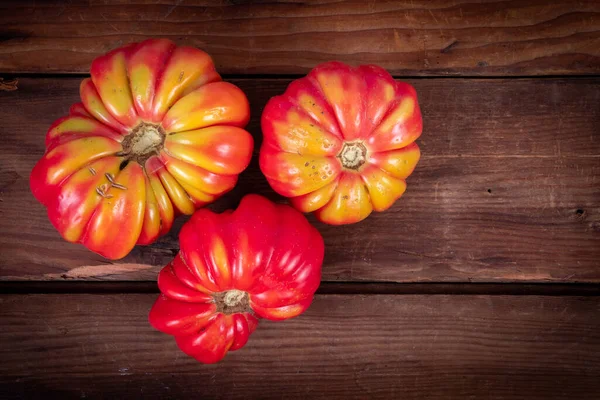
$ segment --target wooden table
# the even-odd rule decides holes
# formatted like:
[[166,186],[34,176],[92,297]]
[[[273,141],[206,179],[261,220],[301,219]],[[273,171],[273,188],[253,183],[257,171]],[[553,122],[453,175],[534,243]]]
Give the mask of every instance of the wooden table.
[[[131,5],[119,0],[103,1],[40,2],[8,0],[0,4],[0,172],[0,397],[210,398],[557,399],[600,399],[600,1],[351,1],[269,2],[231,1],[190,3],[168,0]],[[29,191],[28,179],[31,168],[44,151],[44,134],[49,125],[78,100],[78,86],[94,57],[120,45],[150,37],[165,37],[204,49],[214,57],[218,70],[247,93],[253,107],[249,130],[260,144],[259,114],[267,100],[318,63],[335,59],[353,64],[376,63],[417,88],[424,117],[421,162],[409,180],[408,191],[387,213],[375,214],[360,224],[333,228],[313,221],[324,236],[327,248],[321,287],[312,307],[300,317],[283,323],[263,322],[246,347],[215,365],[203,366],[179,352],[172,338],[151,329],[146,316],[157,294],[155,273],[177,253],[177,232],[187,218],[179,218],[170,234],[149,247],[138,247],[124,259],[113,263],[61,238]],[[256,157],[235,190],[210,207],[219,210],[235,207],[241,196],[254,191],[283,203],[259,172]]]

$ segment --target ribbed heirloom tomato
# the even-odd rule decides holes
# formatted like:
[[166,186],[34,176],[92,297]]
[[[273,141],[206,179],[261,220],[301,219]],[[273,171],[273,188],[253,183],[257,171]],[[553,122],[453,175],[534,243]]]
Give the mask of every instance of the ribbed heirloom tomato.
[[67,241],[83,243],[88,248],[108,258],[114,259],[123,257],[137,244],[149,244],[168,231],[177,213],[190,214],[197,208],[211,202],[235,186],[238,174],[246,168],[251,158],[253,143],[251,135],[243,129],[249,119],[249,104],[242,91],[231,83],[222,82],[209,55],[192,47],[178,47],[169,40],[147,40],[117,49],[92,61],[91,77],[82,81],[80,88],[81,102],[72,106],[69,115],[58,120],[50,127],[46,137],[46,152],[32,171],[30,182],[33,195],[48,208],[49,219]]
[[353,68],[337,61],[318,65],[305,77],[292,82],[283,95],[272,98],[263,111],[261,124],[264,138],[260,154],[260,167],[275,191],[290,198],[293,205],[303,212],[314,212],[319,220],[332,224],[346,224],[361,221],[373,211],[387,210],[406,190],[406,179],[413,171],[420,157],[419,147],[414,142],[422,132],[422,120],[415,89],[408,84],[396,81],[382,68],[370,65]]
[[258,323],[258,318],[281,320],[295,317],[307,309],[320,282],[324,245],[322,237],[301,213],[286,205],[277,205],[258,195],[245,196],[235,211],[229,210],[219,215],[205,209],[197,211],[180,231],[180,251],[176,258],[159,273],[158,284],[162,293],[154,305],[149,316],[150,323],[157,329],[174,336],[180,349],[200,362],[211,363],[221,360],[228,351],[236,350],[245,345]]

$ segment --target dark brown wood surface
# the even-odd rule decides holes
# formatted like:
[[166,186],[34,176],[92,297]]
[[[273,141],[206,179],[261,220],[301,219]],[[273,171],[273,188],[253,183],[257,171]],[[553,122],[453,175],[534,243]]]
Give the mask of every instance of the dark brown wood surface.
[[[600,399],[600,1],[476,0],[339,1],[335,0],[282,1],[124,0],[6,0],[0,4],[0,398],[116,398],[461,399]],[[261,145],[259,118],[266,101],[321,61],[340,60],[356,65],[374,62],[416,87],[424,118],[421,160],[402,199],[388,211],[351,226],[331,227],[309,218],[323,234],[326,243],[323,282],[312,306],[300,317],[280,323],[262,321],[247,346],[216,365],[203,366],[179,351],[172,338],[151,329],[146,316],[157,295],[156,274],[178,251],[177,235],[186,218],[181,216],[170,233],[151,246],[137,247],[125,259],[112,262],[61,239],[28,189],[30,168],[42,156],[45,131],[78,100],[78,86],[95,57],[122,44],[160,36],[210,52],[220,73],[246,91],[253,111],[248,129]],[[256,156],[236,188],[210,207],[217,211],[235,207],[245,193],[256,192],[282,203],[259,172]]]
[[[327,248],[323,277],[325,281],[459,282],[545,281],[568,282],[600,282],[600,107],[600,79],[520,79],[516,80],[454,79],[409,80],[418,91],[426,120],[424,134],[420,140],[423,156],[415,172],[409,179],[408,192],[390,211],[373,215],[360,224],[338,227],[315,223],[324,236]],[[112,263],[78,245],[66,243],[48,221],[45,210],[31,195],[28,182],[29,172],[44,151],[43,136],[50,123],[67,112],[69,105],[77,101],[79,78],[45,79],[20,79],[17,90],[0,94],[0,110],[19,110],[5,114],[3,121],[5,133],[0,145],[0,252],[0,279],[154,280],[158,270],[168,262],[178,250],[177,234],[186,217],[180,218],[169,235],[150,247],[139,246],[125,259]],[[270,97],[284,90],[289,80],[267,79],[254,80],[236,79],[235,83],[246,92],[252,105],[253,118],[248,128],[260,144],[259,116],[263,106]],[[285,201],[270,190],[255,161],[243,175],[236,189],[211,207],[218,210],[235,207],[243,193],[258,192],[278,201]]]
[[134,4],[122,1],[27,1],[11,0],[0,3],[0,73],[86,72],[93,58],[119,45],[152,37],[168,37],[179,43],[201,47],[213,56],[220,72],[241,74],[257,74],[305,73],[318,63],[336,59],[351,63],[377,63],[397,75],[502,75],[594,74],[600,72],[600,2],[593,0],[576,1],[566,0],[485,1],[471,2],[436,0],[386,1],[310,1],[306,2],[268,1],[139,1]]
[[45,397],[110,398],[279,398],[296,399],[319,398],[422,399],[598,399],[600,394],[600,297],[573,297],[521,296],[319,295],[305,315],[285,322],[262,321],[246,347],[230,354],[220,364],[203,366],[178,351],[173,338],[152,330],[147,321],[147,313],[156,297],[155,293],[124,295],[0,295],[0,385],[5,395],[29,397],[44,393]]

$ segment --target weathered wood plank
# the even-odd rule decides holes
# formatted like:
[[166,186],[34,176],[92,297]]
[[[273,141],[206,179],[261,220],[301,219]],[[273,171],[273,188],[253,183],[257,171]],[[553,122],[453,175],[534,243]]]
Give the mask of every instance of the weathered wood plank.
[[[423,157],[415,173],[409,179],[408,191],[396,205],[386,213],[374,214],[362,223],[344,227],[317,225],[324,236],[327,247],[323,276],[324,281],[464,282],[515,281],[544,282],[600,282],[600,108],[600,79],[528,79],[506,80],[418,79],[410,81],[419,91],[425,122],[425,131],[420,141]],[[69,105],[77,100],[79,79],[20,79],[19,90],[0,94],[0,116],[3,122],[3,138],[0,145],[0,279],[61,280],[154,280],[160,267],[168,262],[177,250],[177,233],[185,218],[180,218],[171,233],[150,247],[138,247],[125,259],[113,264],[79,246],[64,242],[48,221],[44,209],[29,192],[28,174],[43,151],[43,134],[52,121],[67,112]],[[253,118],[248,128],[260,143],[259,114],[269,97],[283,91],[289,80],[242,80],[233,81],[244,89],[251,101]],[[282,201],[269,187],[254,161],[234,191],[212,206],[216,211],[234,207],[243,194],[254,192]]]
[[155,331],[147,323],[147,313],[156,295],[122,295],[4,295],[0,297],[0,389],[3,394],[30,398],[50,395],[62,397],[159,398],[189,397],[216,398],[287,398],[460,399],[475,398],[498,399],[596,399],[600,397],[600,322],[600,297],[486,296],[356,296],[320,295],[304,316],[278,323],[262,321],[246,347],[229,355],[220,364],[203,366],[179,352],[172,338]]
[[355,64],[364,63],[380,64],[395,74],[414,75],[499,75],[595,74],[600,72],[600,2],[593,0],[572,2],[567,0],[548,2],[543,0],[509,1],[490,0],[475,2],[432,0],[366,2],[362,1],[256,2],[184,2],[177,0],[128,4],[121,1],[101,1],[42,2],[13,0],[0,4],[0,72],[87,72],[93,58],[119,45],[152,37],[168,37],[179,43],[201,47],[213,55],[220,71],[226,73],[304,73],[319,63],[335,59]]

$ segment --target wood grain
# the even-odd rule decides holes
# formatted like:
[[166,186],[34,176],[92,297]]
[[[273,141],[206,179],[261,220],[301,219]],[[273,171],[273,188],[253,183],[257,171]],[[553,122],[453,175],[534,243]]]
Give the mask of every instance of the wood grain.
[[[323,274],[324,281],[459,282],[600,282],[600,139],[597,128],[600,124],[600,79],[568,79],[468,80],[429,79],[409,81],[418,89],[425,117],[425,132],[419,141],[424,156],[409,181],[407,194],[387,212],[373,215],[360,224],[342,227],[325,226],[310,218],[324,236],[327,248]],[[123,260],[110,262],[78,245],[66,243],[49,223],[44,209],[30,194],[28,180],[30,170],[43,152],[43,134],[52,121],[67,112],[69,105],[77,100],[79,78],[33,79],[20,79],[18,90],[0,95],[0,117],[3,122],[3,139],[0,143],[0,280],[132,280],[153,281],[158,270],[171,260],[178,249],[177,234],[186,217],[179,218],[171,232],[152,246],[139,246]],[[259,115],[269,97],[284,90],[289,80],[241,80],[234,80],[250,97],[253,118],[248,128],[260,143]],[[235,207],[242,195],[255,191],[279,202],[285,201],[271,190],[259,170],[255,159],[234,190],[210,207],[218,211]]]
[[220,364],[203,366],[179,352],[172,338],[153,330],[147,323],[147,313],[157,295],[131,294],[127,295],[1,295],[0,300],[0,389],[4,396],[77,398],[172,398],[176,397],[294,399],[318,398],[423,399],[596,399],[600,397],[600,319],[600,297],[491,296],[366,296],[320,295],[306,313],[295,319],[279,323],[262,321],[246,347],[230,354]]
[[548,2],[543,0],[508,1],[490,0],[474,2],[431,0],[393,1],[321,1],[293,2],[281,1],[255,2],[249,1],[191,2],[176,0],[126,2],[120,1],[24,1],[8,0],[0,4],[0,73],[42,73],[87,72],[91,61],[97,56],[123,44],[151,37],[167,37],[181,44],[196,46],[212,54],[220,72],[230,74],[287,74],[305,73],[319,63],[336,59],[353,64],[376,63],[399,75],[509,75],[596,74],[600,72],[600,2],[595,0],[573,1],[565,0]]

